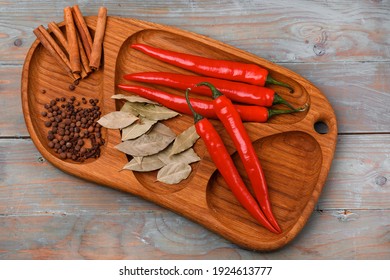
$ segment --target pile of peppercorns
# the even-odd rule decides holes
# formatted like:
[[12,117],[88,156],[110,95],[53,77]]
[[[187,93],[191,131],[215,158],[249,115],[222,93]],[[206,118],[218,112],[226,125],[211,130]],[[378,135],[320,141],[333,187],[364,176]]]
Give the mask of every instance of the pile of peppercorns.
[[64,97],[54,99],[44,105],[45,110],[40,113],[46,119],[44,125],[50,129],[47,133],[48,145],[54,152],[58,154],[61,159],[70,159],[78,162],[82,162],[89,158],[96,158],[100,156],[100,146],[104,145],[104,140],[101,133],[101,125],[98,123],[101,113],[98,105],[99,99],[90,99],[82,98],[80,102],[73,96],[68,100]]

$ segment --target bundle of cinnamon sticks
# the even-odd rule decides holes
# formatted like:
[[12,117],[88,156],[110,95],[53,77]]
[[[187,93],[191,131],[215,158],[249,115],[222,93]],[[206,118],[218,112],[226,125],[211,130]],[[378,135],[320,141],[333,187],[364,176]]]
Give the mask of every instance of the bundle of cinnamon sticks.
[[48,24],[49,30],[45,29],[42,25],[36,28],[33,32],[41,43],[64,69],[71,78],[75,81],[86,78],[91,72],[98,70],[101,64],[104,37],[107,18],[107,9],[101,6],[99,9],[95,33],[93,39],[78,5],[64,8],[64,17],[65,35],[55,21]]

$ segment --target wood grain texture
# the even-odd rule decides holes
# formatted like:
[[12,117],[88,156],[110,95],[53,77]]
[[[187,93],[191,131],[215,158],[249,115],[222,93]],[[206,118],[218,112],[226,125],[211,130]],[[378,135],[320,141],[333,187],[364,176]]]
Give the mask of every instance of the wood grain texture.
[[[174,26],[211,37],[275,62],[379,61],[390,60],[388,36],[390,29],[390,3],[386,1],[345,1],[341,2],[307,1],[303,0],[295,1],[235,1],[195,1],[173,0],[168,3],[164,1],[147,2],[143,1],[115,1],[115,3],[104,3],[111,16],[131,17]],[[0,42],[0,59],[9,63],[22,63],[24,56],[34,39],[30,35],[34,26],[53,21],[58,22],[62,17],[63,2],[56,0],[49,5],[44,1],[21,2],[13,1],[3,1],[0,11],[0,26],[6,27],[5,39]],[[79,3],[80,8],[85,16],[96,15],[101,2]],[[24,44],[17,48],[14,43],[18,38]]]
[[[373,133],[390,132],[390,114],[388,105],[390,102],[390,96],[388,89],[390,86],[390,67],[389,63],[374,62],[360,63],[344,63],[341,65],[332,62],[319,64],[305,63],[286,63],[280,64],[285,67],[294,71],[313,82],[324,93],[335,110],[338,121],[338,129],[339,133]],[[21,109],[21,103],[20,96],[16,93],[20,92],[21,67],[17,66],[11,66],[7,65],[0,68],[0,86],[3,96],[0,100],[4,114],[4,118],[0,119],[0,136],[28,136]]]
[[0,102],[2,117],[0,120],[0,137],[15,137],[28,136],[28,132],[24,120],[21,105],[21,99],[19,94],[20,90],[20,86],[21,74],[22,71],[21,66],[8,66],[0,66],[0,91],[1,93]]
[[318,204],[318,209],[339,209],[344,207],[348,209],[390,209],[390,201],[388,193],[390,185],[388,178],[390,178],[390,134],[384,134],[382,135],[371,135],[367,137],[366,135],[344,135],[338,139],[338,147],[331,171],[326,184],[324,194]]
[[[389,167],[388,156],[390,117],[388,106],[390,89],[389,50],[389,27],[390,1],[384,1],[242,1],[126,1],[104,2],[110,16],[132,17],[178,27],[206,35],[281,64],[313,82],[326,95],[336,112],[340,134],[334,161],[326,185],[313,214],[303,230],[291,244],[276,252],[262,253],[243,250],[198,225],[142,199],[67,175],[44,160],[29,139],[19,139],[28,136],[21,111],[20,92],[20,80],[22,64],[29,48],[35,39],[32,30],[41,24],[62,21],[64,1],[2,1],[0,8],[0,109],[2,114],[0,128],[0,259],[82,259],[115,258],[176,259],[390,259],[389,230]],[[85,16],[96,15],[101,2],[76,1]]]
[[335,110],[338,121],[338,125],[339,133],[386,133],[390,132],[390,109],[388,105],[390,102],[390,95],[389,91],[390,85],[390,64],[387,62],[378,62],[352,63],[346,62],[341,64],[330,62],[331,63],[313,64],[300,63],[296,64],[288,64],[288,68],[301,74],[306,78],[316,83],[319,88],[327,97]]
[[79,215],[91,211],[95,213],[105,214],[112,213],[124,213],[141,210],[148,211],[153,211],[161,208],[152,203],[147,202],[136,197],[89,182],[67,174],[56,168],[44,159],[34,146],[30,139],[0,139],[0,215],[18,215],[41,214],[46,213],[63,215],[70,214],[74,214]]
[[[337,133],[337,124],[333,110],[326,98],[314,85],[297,74],[270,62],[206,37],[167,26],[138,20],[113,17],[108,17],[104,39],[104,70],[98,71],[95,76],[79,86],[77,92],[63,92],[70,82],[43,47],[38,41],[33,44],[26,58],[23,70],[22,83],[22,105],[27,127],[34,143],[45,158],[58,168],[76,176],[104,185],[140,196],[191,219],[243,247],[258,250],[272,250],[282,248],[300,232],[314,208],[320,194],[332,161]],[[113,147],[121,142],[119,131],[108,130],[102,133],[106,143],[99,158],[80,164],[76,164],[70,160],[62,160],[48,147],[47,130],[41,115],[42,106],[51,99],[63,96],[75,95],[79,98],[87,96],[93,92],[95,97],[100,99],[99,104],[103,115],[118,109],[111,97],[113,92],[117,92],[115,85],[122,83],[124,74],[147,71],[167,71],[185,73],[182,69],[159,62],[129,47],[134,43],[142,43],[179,52],[183,52],[213,58],[255,63],[269,70],[271,76],[294,87],[294,96],[287,99],[296,107],[309,106],[307,112],[275,117],[266,124],[246,123],[246,128],[262,164],[269,188],[271,204],[282,231],[280,235],[274,235],[258,224],[237,201],[227,186],[207,153],[200,153],[201,161],[192,166],[193,171],[190,177],[175,188],[156,181],[152,173],[118,172],[127,162],[126,157]],[[193,124],[193,117],[183,115],[165,122],[177,135]],[[326,134],[318,134],[314,129],[314,124],[320,121],[327,124],[328,130]],[[235,150],[225,131],[221,129],[221,136],[231,152]],[[96,28],[97,17],[87,17],[87,23],[92,29]],[[43,95],[41,89],[53,84],[56,80],[56,89],[52,92],[47,91]],[[201,140],[195,144],[195,150],[200,151],[205,148]],[[232,155],[236,165],[240,160]],[[246,172],[240,172],[245,181]],[[284,163],[279,162],[280,157],[285,159]],[[279,92],[287,89],[279,87]]]
[[[100,214],[121,214],[136,211],[157,211],[162,208],[140,198],[89,182],[67,174],[58,169],[42,158],[30,139],[1,139],[0,144],[0,201],[0,215],[35,215],[44,213],[77,215],[89,213]],[[389,210],[390,200],[389,159],[390,135],[340,135],[335,156],[325,187],[316,207],[317,211],[345,209],[357,210],[361,209],[374,210],[380,209]]]
[[390,241],[388,235],[390,230],[389,217],[389,211],[383,210],[371,211],[359,210],[354,212],[330,211],[317,212],[313,214],[308,224],[298,237],[283,250],[276,251],[265,254],[241,249],[202,227],[168,211],[146,212],[136,212],[119,215],[50,215],[28,216],[0,216],[0,259],[216,259],[220,260],[229,259],[245,259],[249,260],[266,259],[371,259],[376,260],[389,258]]

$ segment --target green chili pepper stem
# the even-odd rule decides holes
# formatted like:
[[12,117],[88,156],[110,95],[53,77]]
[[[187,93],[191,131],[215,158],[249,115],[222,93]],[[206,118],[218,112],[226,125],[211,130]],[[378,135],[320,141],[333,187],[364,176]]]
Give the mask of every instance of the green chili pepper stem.
[[212,92],[212,98],[215,99],[223,95],[215,86],[208,82],[202,82],[200,83],[199,83],[195,86],[206,86],[210,88]]
[[189,98],[189,92],[191,89],[192,88],[187,88],[185,93],[185,97],[188,105],[190,109],[193,114],[194,118],[194,123],[196,123],[204,118],[204,117],[196,112],[195,111],[192,106]]
[[266,84],[272,84],[282,86],[290,89],[290,93],[293,93],[294,91],[294,89],[289,85],[285,83],[278,81],[274,79],[269,75],[268,75],[266,79]]
[[297,108],[294,107],[288,102],[279,95],[276,92],[274,95],[273,105],[280,104],[281,104],[285,105],[294,110]]
[[304,106],[299,108],[288,110],[272,109],[268,109],[268,118],[272,118],[270,117],[281,114],[286,114],[300,112],[306,111],[309,107],[308,103],[307,105],[306,103]]

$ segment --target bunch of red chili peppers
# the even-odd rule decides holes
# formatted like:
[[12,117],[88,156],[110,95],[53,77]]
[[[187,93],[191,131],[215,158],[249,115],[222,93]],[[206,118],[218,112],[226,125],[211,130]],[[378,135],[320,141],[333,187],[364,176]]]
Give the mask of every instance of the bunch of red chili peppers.
[[[257,65],[231,61],[212,59],[160,49],[141,44],[133,44],[131,47],[157,59],[196,73],[203,76],[186,75],[158,72],[149,72],[130,74],[123,76],[126,80],[156,84],[183,90],[187,90],[185,96],[181,96],[150,88],[137,85],[117,85],[122,89],[136,94],[159,103],[169,108],[185,114],[193,114],[197,133],[204,141],[208,151],[216,166],[237,199],[241,204],[256,220],[273,233],[281,233],[281,229],[272,212],[265,177],[255,150],[242,121],[265,122],[273,115],[298,112],[307,108],[296,109],[271,89],[263,86],[269,83],[287,87],[292,90],[289,85],[277,81],[270,77],[268,71]],[[246,187],[220,137],[208,118],[219,119],[222,123],[232,140],[242,161],[248,177],[254,192],[255,198],[251,194]],[[212,100],[189,98],[189,90],[197,94],[211,96]],[[284,104],[290,108],[287,110],[277,110],[268,108],[275,104]]]

